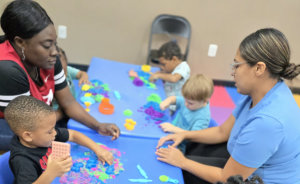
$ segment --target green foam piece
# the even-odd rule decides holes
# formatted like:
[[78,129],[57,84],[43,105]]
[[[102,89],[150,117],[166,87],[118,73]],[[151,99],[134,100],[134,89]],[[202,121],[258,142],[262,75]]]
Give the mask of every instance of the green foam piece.
[[95,101],[100,102],[101,102],[104,97],[103,95],[98,94],[94,97]]
[[159,180],[163,182],[167,182],[168,180],[168,176],[164,175],[160,175],[162,176],[159,176]]
[[127,109],[122,113],[126,116],[131,116],[132,115],[132,111],[129,109]]
[[161,100],[160,96],[154,93],[152,93],[152,95],[151,93],[149,97],[148,95],[147,101],[150,102],[151,101],[159,103],[161,102]]

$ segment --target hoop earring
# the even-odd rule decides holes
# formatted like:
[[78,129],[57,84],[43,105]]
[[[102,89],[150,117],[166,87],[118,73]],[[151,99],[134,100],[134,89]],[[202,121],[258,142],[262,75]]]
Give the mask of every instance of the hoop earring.
[[25,61],[26,57],[25,58],[24,48],[21,49],[22,55],[22,59],[21,57],[22,61]]

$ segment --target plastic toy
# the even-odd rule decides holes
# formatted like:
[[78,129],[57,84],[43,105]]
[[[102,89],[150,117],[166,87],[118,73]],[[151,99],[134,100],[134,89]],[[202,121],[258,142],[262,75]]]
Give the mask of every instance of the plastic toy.
[[120,93],[118,91],[114,91],[115,98],[116,97],[119,101],[121,98]]
[[142,71],[146,72],[150,72],[151,70],[151,66],[149,65],[142,65],[141,68]]
[[137,71],[136,73],[134,70],[130,70],[129,73],[130,78],[131,77],[135,77],[133,78],[138,77]]
[[148,179],[148,177],[146,173],[141,167],[138,163],[137,168],[142,176],[146,179]]
[[163,182],[170,182],[176,184],[180,183],[179,182],[177,179],[173,179],[165,175],[161,175],[160,177],[159,175],[159,180]]
[[134,77],[133,83],[134,85],[139,86],[143,86],[144,84],[144,82],[140,79],[137,77],[135,79]]
[[145,183],[152,182],[152,180],[146,179],[127,179],[131,182]]
[[85,101],[84,104],[86,105],[86,109],[85,109],[88,113],[90,111],[89,107],[91,104],[91,102]]
[[70,155],[70,144],[61,142],[53,141],[52,142],[52,152],[51,154],[53,159],[56,159]]
[[122,113],[126,116],[131,116],[132,115],[132,111],[129,109],[127,109]]
[[87,84],[84,84],[81,89],[83,91],[88,91],[90,88],[91,87]]
[[135,128],[136,122],[131,119],[127,119],[126,118],[125,123],[124,125],[126,129],[131,131],[132,130]]
[[100,104],[98,110],[99,108],[99,112],[101,112],[103,114],[108,115],[113,114],[114,110],[114,106],[113,105],[109,103],[109,99],[107,98],[103,98]]

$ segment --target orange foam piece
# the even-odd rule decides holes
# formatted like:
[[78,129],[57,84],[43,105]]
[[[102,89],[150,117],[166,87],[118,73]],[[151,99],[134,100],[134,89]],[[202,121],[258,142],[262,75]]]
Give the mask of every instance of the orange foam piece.
[[66,157],[66,156],[70,155],[70,144],[62,142],[52,141],[52,152],[51,154],[53,159],[57,159],[62,157]]
[[137,71],[136,73],[134,70],[130,70],[129,72],[129,76],[132,77],[138,77]]
[[113,114],[114,110],[114,106],[113,105],[109,103],[109,99],[107,98],[103,98],[100,104],[98,110],[99,108],[99,112],[101,112],[103,114],[108,115]]
[[212,96],[210,100],[210,106],[215,107],[219,107],[234,108],[235,106],[235,105],[229,94],[227,92],[226,88],[222,86],[214,86],[214,91]]

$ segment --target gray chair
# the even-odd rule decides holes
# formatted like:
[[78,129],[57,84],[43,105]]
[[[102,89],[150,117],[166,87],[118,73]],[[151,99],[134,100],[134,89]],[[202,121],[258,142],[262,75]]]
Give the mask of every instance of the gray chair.
[[167,36],[169,41],[174,40],[172,41],[177,41],[176,37],[181,37],[185,39],[186,39],[185,50],[182,54],[183,54],[183,56],[182,60],[186,60],[188,55],[190,45],[191,35],[191,26],[189,22],[186,18],[180,16],[164,14],[160,14],[162,15],[157,16],[152,23],[148,48],[147,64],[150,64],[151,60],[154,63],[158,63],[157,59],[155,55],[157,50],[152,48],[153,40],[153,36],[158,34]]

